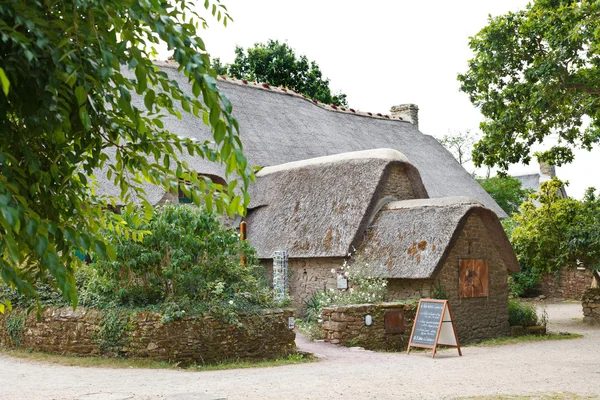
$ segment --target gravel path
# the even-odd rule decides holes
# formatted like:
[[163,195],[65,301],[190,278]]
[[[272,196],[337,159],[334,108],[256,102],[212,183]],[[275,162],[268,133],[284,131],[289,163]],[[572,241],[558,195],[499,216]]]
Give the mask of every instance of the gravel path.
[[581,324],[581,305],[577,303],[560,303],[547,306],[551,330],[583,333],[582,339],[528,343],[491,347],[467,347],[463,349],[463,357],[458,357],[455,349],[441,350],[434,360],[425,351],[409,355],[397,353],[380,353],[340,348],[322,343],[312,343],[299,338],[299,348],[324,356],[320,362],[279,367],[205,372],[161,370],[85,368],[33,363],[0,355],[0,399],[75,399],[88,400],[153,399],[204,400],[227,399],[436,399],[478,395],[568,392],[583,395],[600,395],[600,328],[587,327]]

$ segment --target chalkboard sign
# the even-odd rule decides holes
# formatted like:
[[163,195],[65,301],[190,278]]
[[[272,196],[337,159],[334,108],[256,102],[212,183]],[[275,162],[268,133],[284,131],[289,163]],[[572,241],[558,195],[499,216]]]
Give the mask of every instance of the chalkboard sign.
[[409,355],[411,347],[432,348],[434,358],[438,345],[457,347],[459,355],[462,355],[451,312],[449,303],[445,300],[427,299],[421,299],[419,302],[410,338],[408,350]]

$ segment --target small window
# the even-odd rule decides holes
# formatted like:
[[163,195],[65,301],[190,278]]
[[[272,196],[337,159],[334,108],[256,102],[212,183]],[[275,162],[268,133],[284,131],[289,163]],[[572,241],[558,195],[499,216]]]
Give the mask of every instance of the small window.
[[459,294],[460,298],[488,297],[488,260],[468,259],[459,259]]

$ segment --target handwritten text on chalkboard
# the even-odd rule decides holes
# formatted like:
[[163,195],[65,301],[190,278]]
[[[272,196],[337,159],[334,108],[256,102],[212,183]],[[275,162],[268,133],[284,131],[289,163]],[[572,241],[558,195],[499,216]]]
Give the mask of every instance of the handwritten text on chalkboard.
[[422,300],[415,324],[412,340],[412,344],[419,344],[429,346],[434,346],[441,319],[444,304],[440,302],[431,302],[431,303]]

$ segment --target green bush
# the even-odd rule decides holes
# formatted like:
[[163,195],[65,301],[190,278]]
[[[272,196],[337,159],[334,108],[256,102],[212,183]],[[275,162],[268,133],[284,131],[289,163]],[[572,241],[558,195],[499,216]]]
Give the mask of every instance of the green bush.
[[[186,315],[208,312],[235,324],[238,312],[258,312],[262,309],[282,306],[288,299],[283,302],[274,300],[262,267],[256,265],[255,250],[245,241],[241,241],[237,232],[223,226],[217,215],[204,209],[189,205],[173,205],[167,204],[157,209],[150,222],[142,222],[141,210],[130,212],[124,211],[122,216],[128,225],[144,232],[143,241],[135,241],[112,230],[106,230],[105,237],[113,244],[116,254],[115,261],[92,254],[95,263],[78,268],[75,277],[81,306],[103,309],[147,309],[163,313],[166,321],[180,318]],[[69,305],[53,287],[49,286],[38,290],[41,305]],[[34,299],[24,297],[6,286],[0,286],[0,296],[10,300],[16,307],[27,307],[35,303]],[[245,268],[241,263],[241,255],[246,258],[248,264]]]
[[531,304],[522,302],[517,299],[511,299],[508,304],[509,318],[509,322],[510,326],[534,326],[538,324],[538,316],[535,307]]
[[521,271],[510,275],[508,281],[509,295],[514,298],[521,297],[526,297],[526,298],[538,296],[542,293],[540,286],[540,282],[542,278],[542,274],[538,271],[534,271],[522,265],[521,267]]

